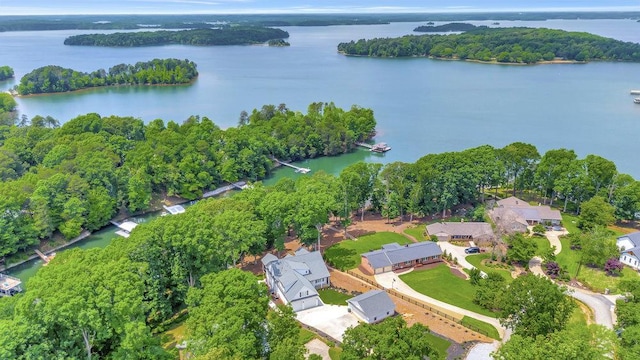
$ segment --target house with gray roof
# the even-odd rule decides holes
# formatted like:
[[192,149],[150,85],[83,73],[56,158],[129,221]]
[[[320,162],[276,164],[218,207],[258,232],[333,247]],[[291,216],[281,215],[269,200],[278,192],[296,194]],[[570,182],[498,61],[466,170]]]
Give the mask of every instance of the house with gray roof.
[[363,321],[370,324],[379,322],[390,316],[395,315],[395,305],[387,293],[382,290],[372,290],[347,300],[348,307],[350,311]]
[[294,311],[298,311],[322,305],[317,289],[330,286],[330,275],[325,263],[320,253],[316,251],[310,252],[304,249],[297,251],[295,255],[288,255],[281,259],[272,254],[265,255],[261,260],[265,274],[266,283],[273,295],[281,299],[283,303],[291,305]]
[[544,205],[533,206],[526,202],[515,197],[510,197],[497,201],[495,208],[488,212],[490,216],[498,226],[508,233],[519,232],[525,232],[528,226],[539,224],[545,224],[558,225],[563,221],[559,210],[552,209],[548,206]]
[[620,256],[619,260],[624,264],[629,266],[636,270],[640,270],[640,232],[633,232],[635,233],[626,234],[621,236],[617,238],[616,243],[620,251]]
[[427,235],[435,235],[439,241],[452,241],[450,240],[488,241],[493,240],[495,236],[490,224],[483,222],[440,222],[438,223],[430,224],[426,226]]
[[404,245],[396,243],[391,243],[382,246],[382,249],[369,252],[361,255],[361,268],[370,274],[378,274],[404,268],[422,265],[441,261],[442,251],[436,243],[432,242],[423,242]]

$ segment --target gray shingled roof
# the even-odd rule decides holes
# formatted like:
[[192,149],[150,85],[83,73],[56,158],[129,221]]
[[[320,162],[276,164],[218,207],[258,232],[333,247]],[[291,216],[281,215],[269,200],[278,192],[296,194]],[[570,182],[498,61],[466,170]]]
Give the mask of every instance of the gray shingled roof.
[[267,253],[261,260],[262,264],[265,266],[269,264],[269,263],[273,261],[278,260],[278,258],[274,255],[270,253]]
[[513,196],[508,198],[497,201],[498,206],[508,209],[511,209],[527,220],[541,221],[544,220],[556,220],[561,221],[562,219],[560,212],[545,205],[533,206],[526,202]]
[[484,236],[489,236],[493,238],[494,234],[490,224],[483,222],[445,222],[443,223],[435,223],[426,226],[427,232],[432,235],[442,233],[450,235],[467,235],[476,238]]
[[627,238],[637,247],[640,247],[640,232],[633,232],[635,233],[631,233],[620,236],[618,239]]
[[382,290],[372,290],[347,300],[347,303],[360,309],[366,316],[370,318],[386,311],[395,311],[395,305],[386,292]]
[[378,250],[362,254],[363,257],[367,258],[370,264],[374,268],[379,268],[408,261],[411,261],[422,258],[442,255],[442,252],[439,246],[433,242],[422,242],[401,246],[396,243],[391,243],[396,245],[389,248],[388,244],[384,246],[382,250]]
[[302,255],[293,256],[288,254],[285,258],[278,260],[275,256],[268,254],[262,259],[263,264],[266,262],[267,271],[271,273],[278,283],[280,283],[284,291],[284,295],[290,303],[299,292],[305,288],[309,290],[309,296],[318,295],[315,286],[310,282],[318,279],[330,277],[328,270],[320,253],[316,251],[314,252],[298,252]]

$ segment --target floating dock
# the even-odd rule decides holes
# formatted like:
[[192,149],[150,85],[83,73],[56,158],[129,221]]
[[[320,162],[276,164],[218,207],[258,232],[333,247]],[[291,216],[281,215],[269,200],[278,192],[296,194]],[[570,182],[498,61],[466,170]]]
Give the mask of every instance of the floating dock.
[[0,273],[0,296],[12,296],[22,291],[21,284],[21,280],[15,277],[3,274]]
[[392,148],[385,143],[380,143],[374,144],[372,145],[360,142],[359,142],[354,143],[358,146],[364,147],[369,149],[370,151],[380,153],[384,153],[390,150]]
[[138,226],[138,224],[134,222],[130,221],[126,221],[122,223],[118,223],[114,221],[110,222],[121,230],[116,231],[115,233],[120,236],[127,238],[129,237],[134,228]]
[[278,163],[284,166],[290,167],[296,170],[295,171],[295,172],[305,174],[310,172],[311,170],[312,169],[299,167],[289,163],[283,162],[275,158],[273,160]]

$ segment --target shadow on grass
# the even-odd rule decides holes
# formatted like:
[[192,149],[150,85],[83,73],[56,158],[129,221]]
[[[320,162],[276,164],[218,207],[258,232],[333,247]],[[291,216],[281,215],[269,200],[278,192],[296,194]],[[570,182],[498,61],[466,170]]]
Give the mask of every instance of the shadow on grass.
[[338,246],[333,246],[325,250],[324,254],[327,262],[333,267],[343,271],[357,267],[359,263],[356,251],[352,249],[348,249]]

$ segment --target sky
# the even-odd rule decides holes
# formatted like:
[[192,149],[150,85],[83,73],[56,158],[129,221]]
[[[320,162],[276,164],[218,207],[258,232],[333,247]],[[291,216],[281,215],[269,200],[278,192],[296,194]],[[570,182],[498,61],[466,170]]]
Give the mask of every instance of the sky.
[[0,0],[0,15],[49,15],[72,14],[206,14],[251,13],[330,13],[345,12],[358,13],[367,12],[372,13],[395,12],[453,12],[506,11],[640,11],[640,0],[470,0],[341,0],[192,0]]

